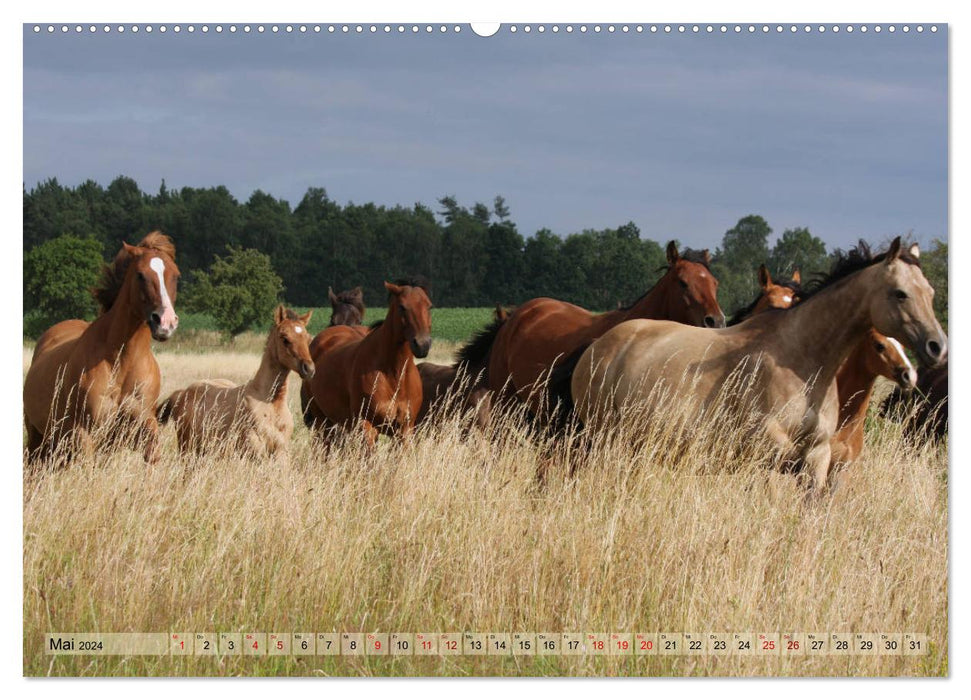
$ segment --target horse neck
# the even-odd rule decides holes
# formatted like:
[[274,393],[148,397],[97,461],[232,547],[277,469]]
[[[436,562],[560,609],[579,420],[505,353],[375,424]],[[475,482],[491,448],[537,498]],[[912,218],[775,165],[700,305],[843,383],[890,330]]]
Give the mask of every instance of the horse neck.
[[285,399],[287,391],[287,380],[290,369],[281,364],[274,350],[271,330],[271,338],[268,338],[259,367],[255,376],[247,385],[247,392],[257,396],[261,401],[276,402]]
[[867,369],[865,355],[867,341],[864,339],[853,348],[837,374],[837,384],[840,414],[839,421],[840,425],[863,417],[868,407],[877,376]]
[[872,324],[868,308],[875,275],[880,273],[876,264],[859,271],[823,290],[778,316],[780,322],[772,336],[781,340],[777,357],[781,363],[793,369],[804,378],[815,375],[815,391],[824,393],[835,379],[840,367]]
[[123,366],[129,358],[140,356],[144,353],[151,353],[151,332],[145,320],[127,301],[126,286],[121,291],[109,310],[103,313],[92,325],[104,328],[105,343],[103,347],[105,357],[114,365],[117,361]]
[[628,320],[635,319],[664,320],[680,320],[669,298],[666,279],[666,274],[642,297],[633,305],[629,309],[610,312],[604,316],[616,314],[616,319],[612,325]]
[[395,378],[400,377],[403,370],[409,362],[414,362],[414,356],[409,343],[404,335],[400,316],[396,306],[392,304],[382,325],[372,333],[368,337],[375,346],[382,367],[386,368]]

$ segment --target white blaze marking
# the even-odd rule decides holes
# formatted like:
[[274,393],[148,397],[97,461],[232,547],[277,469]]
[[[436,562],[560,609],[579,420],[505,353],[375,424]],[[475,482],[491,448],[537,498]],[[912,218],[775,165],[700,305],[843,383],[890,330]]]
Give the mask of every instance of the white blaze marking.
[[295,332],[299,334],[303,332],[303,328],[300,326],[295,326]]
[[783,301],[788,304],[792,302],[792,297],[790,296],[786,295],[784,296],[783,297]]
[[907,368],[912,371],[915,370],[913,366],[901,345],[897,340],[891,337],[887,337],[887,339],[897,350],[900,354],[904,361]]
[[163,309],[170,309],[173,307],[164,282],[164,274],[165,266],[164,261],[157,257],[153,257],[150,261],[150,268],[156,272],[159,280],[161,298]]

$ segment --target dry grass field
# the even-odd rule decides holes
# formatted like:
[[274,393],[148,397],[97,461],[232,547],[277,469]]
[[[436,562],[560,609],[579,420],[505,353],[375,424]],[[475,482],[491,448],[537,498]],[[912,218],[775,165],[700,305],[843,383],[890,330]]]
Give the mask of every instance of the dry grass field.
[[[237,459],[179,460],[172,427],[164,429],[162,462],[149,468],[133,450],[105,455],[62,471],[24,476],[24,674],[29,675],[379,675],[939,676],[948,674],[948,506],[946,445],[907,443],[896,424],[873,418],[864,456],[844,477],[834,494],[811,499],[793,477],[769,470],[770,459],[758,446],[734,443],[724,426],[695,432],[689,444],[678,447],[662,433],[639,440],[621,430],[595,442],[575,479],[568,478],[564,451],[554,452],[543,488],[534,480],[545,451],[512,419],[498,422],[490,435],[464,437],[461,416],[455,414],[421,430],[410,450],[384,439],[373,456],[351,439],[319,455],[298,418],[289,461],[266,463]],[[861,656],[443,657],[46,657],[41,635],[51,631],[141,631],[674,632],[917,632],[929,635],[930,654],[918,657]],[[221,376],[244,382],[258,367],[259,339],[249,339],[228,351],[215,347],[158,349],[164,394],[199,378]],[[289,402],[298,416],[298,380],[291,374]],[[454,347],[437,345],[430,360],[444,361]]]

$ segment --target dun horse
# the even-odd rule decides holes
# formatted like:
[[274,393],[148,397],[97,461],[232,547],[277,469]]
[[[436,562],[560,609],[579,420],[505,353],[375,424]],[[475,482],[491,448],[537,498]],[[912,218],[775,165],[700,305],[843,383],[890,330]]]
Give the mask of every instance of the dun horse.
[[68,320],[51,327],[39,339],[24,383],[24,410],[29,459],[48,456],[63,445],[71,452],[78,448],[89,454],[94,446],[92,434],[103,426],[116,437],[126,425],[135,426],[147,461],[154,462],[158,456],[158,427],[154,411],[160,385],[160,371],[151,350],[151,338],[165,342],[175,331],[179,321],[174,309],[179,272],[174,260],[175,248],[168,237],[156,231],[147,235],[136,247],[125,243],[110,266],[104,268],[101,282],[95,293],[103,311],[95,321]]
[[243,450],[257,456],[286,454],[293,429],[293,418],[287,403],[287,381],[290,371],[296,371],[302,379],[310,379],[315,372],[309,349],[309,335],[307,327],[313,312],[309,311],[301,316],[281,305],[276,309],[259,368],[252,380],[240,386],[226,379],[203,380],[175,392],[159,405],[157,412],[158,421],[163,424],[170,420],[175,423],[180,451],[201,454],[218,448]]
[[680,397],[690,410],[702,409],[716,398],[733,375],[740,371],[760,390],[746,401],[728,405],[736,411],[755,411],[760,431],[778,446],[788,464],[809,473],[817,492],[826,488],[832,453],[830,441],[837,429],[838,405],[830,396],[838,370],[855,345],[870,328],[899,339],[929,365],[936,366],[947,360],[947,341],[932,311],[933,290],[920,270],[918,257],[903,250],[897,237],[885,254],[873,257],[864,243],[838,260],[831,274],[790,310],[763,313],[738,326],[721,330],[694,328],[663,321],[635,320],[620,324],[590,345],[581,357],[572,376],[571,389],[578,417],[593,428],[624,419],[622,409],[634,402],[652,411],[646,400],[657,382],[676,386],[686,379],[694,384],[691,393]]
[[316,369],[315,375],[302,383],[301,398],[305,422],[320,433],[326,446],[330,438],[330,429],[337,426],[347,429],[356,424],[360,426],[367,444],[373,448],[379,432],[399,435],[406,440],[410,439],[415,421],[422,404],[422,383],[414,359],[426,357],[431,345],[430,300],[422,286],[404,283],[384,283],[390,295],[386,318],[373,330],[358,326],[335,326],[326,329],[315,337],[310,348]]
[[332,288],[328,287],[328,294],[332,307],[332,313],[329,326],[344,325],[362,325],[365,313],[365,306],[363,300],[363,289],[359,286],[351,290],[347,290],[337,294],[333,292]]
[[631,319],[662,319],[710,328],[725,327],[725,317],[716,300],[717,281],[710,271],[708,250],[681,256],[674,241],[667,245],[667,271],[656,284],[630,307],[598,314],[569,303],[549,298],[533,299],[516,308],[505,322],[497,321],[465,347],[465,356],[472,365],[487,364],[486,385],[495,392],[513,391],[537,413],[542,410],[545,398],[536,388],[549,376],[556,363],[564,361],[577,351],[619,324]]

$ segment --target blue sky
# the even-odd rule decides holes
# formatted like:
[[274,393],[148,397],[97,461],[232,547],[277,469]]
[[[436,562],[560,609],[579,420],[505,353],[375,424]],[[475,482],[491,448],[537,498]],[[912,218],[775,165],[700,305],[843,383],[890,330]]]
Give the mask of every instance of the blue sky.
[[650,238],[713,248],[740,216],[760,212],[777,231],[804,224],[831,246],[848,246],[861,236],[874,241],[911,230],[923,243],[947,233],[947,32],[784,34],[521,33],[478,38],[464,26],[460,34],[228,34],[46,34],[24,30],[24,184],[29,188],[50,177],[72,186],[90,178],[105,184],[119,174],[131,175],[145,191],[155,192],[163,178],[169,187],[224,185],[242,202],[257,188],[296,204],[309,186],[323,186],[336,201],[431,205],[446,193],[467,205],[503,194],[523,235],[545,226],[560,234],[635,221]]

